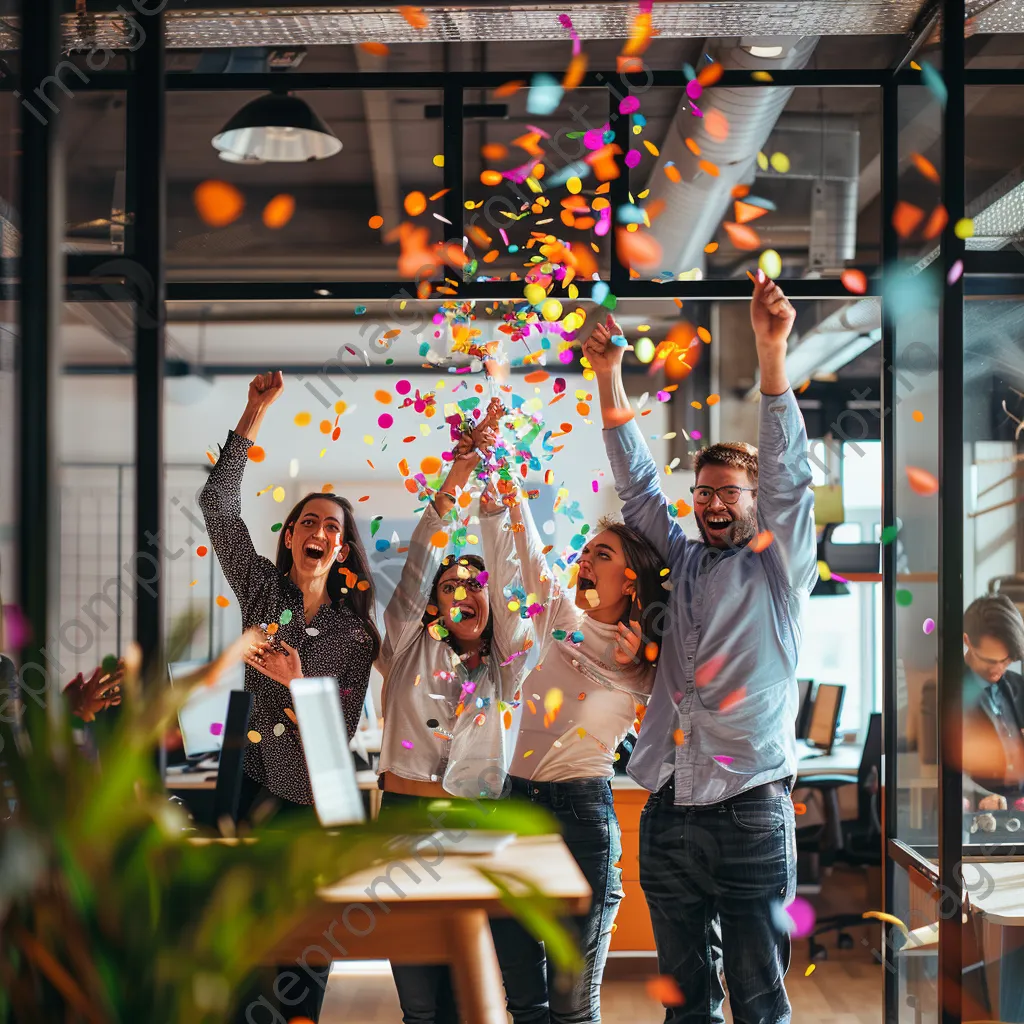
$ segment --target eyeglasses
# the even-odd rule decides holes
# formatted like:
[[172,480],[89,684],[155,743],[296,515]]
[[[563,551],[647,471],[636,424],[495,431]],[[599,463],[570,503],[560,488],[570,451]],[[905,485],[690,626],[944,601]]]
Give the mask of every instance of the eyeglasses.
[[979,654],[977,649],[974,645],[969,643],[968,645],[973,653],[975,659],[983,665],[992,668],[1006,668],[1015,661],[1012,656],[1001,659],[988,658]]
[[440,591],[446,595],[451,596],[455,594],[460,587],[464,587],[467,591],[474,592],[479,592],[484,589],[484,584],[479,583],[476,579],[460,579],[446,581],[440,586]]
[[695,503],[699,505],[709,504],[713,495],[717,495],[724,504],[731,505],[736,503],[739,499],[741,492],[747,491],[756,494],[758,488],[734,486],[727,486],[716,488],[705,486],[690,487]]

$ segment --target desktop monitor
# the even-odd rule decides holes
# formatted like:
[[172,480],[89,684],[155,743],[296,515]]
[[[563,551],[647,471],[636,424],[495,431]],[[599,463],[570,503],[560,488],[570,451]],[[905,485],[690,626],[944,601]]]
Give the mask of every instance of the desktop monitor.
[[827,753],[831,753],[837,730],[846,686],[838,684],[819,683],[816,690],[806,738],[808,743]]
[[[244,690],[244,666],[240,663],[225,670],[213,686],[200,685],[193,690],[177,715],[183,742],[184,753],[189,760],[197,760],[212,754],[219,754],[223,743],[223,736],[231,690]],[[202,660],[168,663],[169,680],[173,686],[206,663]]]
[[797,679],[799,696],[798,711],[796,722],[796,739],[801,740],[806,740],[813,704],[813,687],[814,681],[810,679]]
[[312,788],[315,808],[321,824],[326,827],[364,822],[365,812],[357,782],[354,763],[343,718],[336,679],[325,677],[293,679],[290,689]]

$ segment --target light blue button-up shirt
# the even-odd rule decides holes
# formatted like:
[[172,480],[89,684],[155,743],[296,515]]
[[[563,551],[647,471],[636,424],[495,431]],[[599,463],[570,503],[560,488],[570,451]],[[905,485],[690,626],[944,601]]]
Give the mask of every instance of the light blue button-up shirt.
[[651,699],[627,771],[644,788],[656,792],[674,776],[676,805],[711,805],[757,786],[794,777],[798,768],[794,725],[799,703],[796,676],[802,606],[817,578],[816,540],[806,428],[791,389],[780,396],[761,396],[760,405],[757,513],[759,529],[773,533],[772,543],[759,554],[748,547],[722,552],[685,536],[661,489],[657,466],[635,421],[603,433],[625,522],[651,542],[671,571],[660,658]]

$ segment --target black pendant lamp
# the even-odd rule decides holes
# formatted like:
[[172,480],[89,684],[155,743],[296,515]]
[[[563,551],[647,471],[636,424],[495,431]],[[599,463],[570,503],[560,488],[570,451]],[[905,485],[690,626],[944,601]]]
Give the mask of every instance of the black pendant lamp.
[[222,159],[238,163],[283,162],[304,162],[323,159],[337,154],[342,148],[342,144],[329,127],[306,102],[290,94],[271,93],[251,101],[239,110],[213,139],[212,144],[220,153]]

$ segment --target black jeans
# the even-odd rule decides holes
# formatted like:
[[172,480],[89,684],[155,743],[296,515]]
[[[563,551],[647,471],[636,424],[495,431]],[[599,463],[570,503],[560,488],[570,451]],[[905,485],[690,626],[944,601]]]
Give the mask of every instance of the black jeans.
[[[459,1024],[461,1018],[457,1007],[453,981],[449,967],[445,964],[431,965],[392,964],[391,968],[399,998],[404,1024]],[[405,795],[385,791],[382,795],[379,816],[385,816],[389,811],[411,806],[422,806],[432,803],[431,799]],[[463,803],[453,799],[452,803]]]
[[[306,1017],[314,1022],[318,1021],[330,970],[329,966],[317,967],[297,962],[259,969],[250,978],[242,993],[236,1000],[235,1024],[280,1024],[297,1017]],[[243,781],[239,805],[239,821],[248,819],[257,806],[267,802],[278,805],[272,815],[265,819],[269,827],[294,828],[320,827],[314,807],[295,803],[276,796],[263,786],[246,776]]]
[[582,972],[575,977],[556,970],[546,959],[544,947],[515,919],[497,919],[492,922],[492,931],[505,985],[508,1009],[516,1024],[595,1024],[601,1020],[600,988],[616,912],[623,895],[620,869],[614,865],[621,857],[621,836],[608,780],[597,778],[548,783],[512,778],[512,798],[528,800],[546,807],[559,821],[565,842],[592,889],[592,901],[588,914],[573,919],[584,964]]
[[640,828],[640,880],[650,909],[661,974],[673,976],[684,998],[680,1005],[668,1007],[665,1024],[722,1024],[724,995],[719,972],[723,965],[735,1024],[790,1024],[791,1010],[783,981],[790,961],[790,941],[782,908],[794,898],[796,881],[795,816],[787,785],[782,796],[739,796],[716,806],[673,806],[674,788],[671,783],[650,797],[642,813]]

